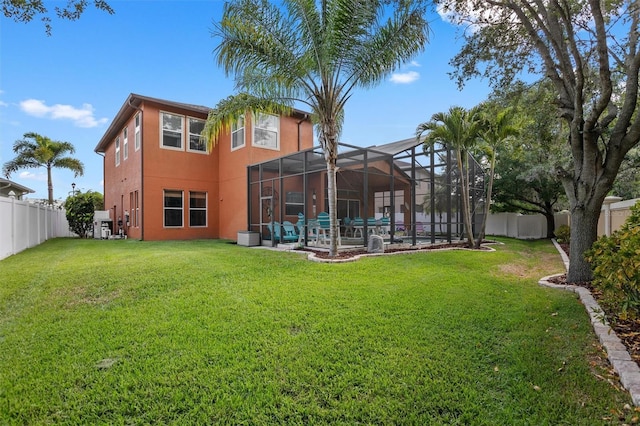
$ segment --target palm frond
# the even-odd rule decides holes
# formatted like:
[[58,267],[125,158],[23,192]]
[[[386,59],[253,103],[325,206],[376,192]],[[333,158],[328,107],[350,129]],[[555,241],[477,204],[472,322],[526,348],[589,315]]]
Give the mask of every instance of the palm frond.
[[227,97],[218,103],[215,108],[210,111],[201,136],[207,141],[209,149],[216,145],[221,134],[229,131],[232,124],[236,122],[243,116],[248,113],[255,112],[262,112],[272,114],[290,114],[292,110],[292,106],[281,103],[247,94],[248,93],[243,93],[236,95]]

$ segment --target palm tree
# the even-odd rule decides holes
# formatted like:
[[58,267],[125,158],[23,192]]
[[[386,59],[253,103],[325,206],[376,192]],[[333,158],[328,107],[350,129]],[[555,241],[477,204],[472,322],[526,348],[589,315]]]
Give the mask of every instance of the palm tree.
[[480,122],[477,110],[473,109],[468,111],[461,107],[455,106],[450,108],[448,112],[441,112],[434,114],[429,122],[422,123],[417,127],[416,135],[419,140],[426,133],[424,143],[426,147],[439,143],[455,149],[457,163],[460,174],[462,197],[463,220],[468,242],[470,248],[475,246],[471,217],[471,212],[469,204],[470,188],[468,161],[470,152],[476,144],[480,129]]
[[479,106],[482,110],[481,116],[482,120],[480,135],[481,142],[479,148],[487,159],[489,163],[489,181],[487,185],[482,224],[476,243],[476,248],[479,248],[485,235],[487,218],[489,214],[491,201],[495,170],[497,152],[501,145],[518,134],[519,130],[518,126],[515,122],[513,111],[510,107],[495,112],[495,108],[488,104]]
[[377,0],[362,1],[344,0],[283,0],[278,6],[262,0],[233,0],[225,4],[223,17],[214,34],[222,39],[215,51],[218,62],[228,75],[234,73],[237,89],[246,93],[225,100],[214,109],[208,119],[203,135],[211,144],[215,143],[220,132],[227,129],[235,119],[247,111],[264,110],[268,112],[283,112],[298,102],[310,109],[327,165],[330,224],[330,256],[337,255],[336,180],[336,166],[339,138],[344,118],[345,104],[357,88],[371,87],[380,82],[401,64],[421,52],[428,40],[428,24],[425,18],[426,2]]
[[53,205],[53,199],[52,168],[64,168],[74,171],[74,177],[83,176],[83,163],[74,158],[63,156],[68,153],[72,155],[75,151],[74,147],[70,142],[54,141],[49,138],[35,133],[31,132],[24,134],[24,140],[19,140],[14,143],[13,150],[17,155],[13,160],[6,162],[3,166],[3,173],[8,179],[12,173],[23,168],[35,168],[44,167],[47,169],[48,189],[48,204]]

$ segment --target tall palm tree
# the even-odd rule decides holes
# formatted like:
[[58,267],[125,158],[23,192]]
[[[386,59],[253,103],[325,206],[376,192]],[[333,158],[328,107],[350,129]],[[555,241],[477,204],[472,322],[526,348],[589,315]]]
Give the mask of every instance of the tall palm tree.
[[471,212],[469,203],[470,187],[469,169],[468,165],[469,153],[476,145],[481,127],[477,110],[473,109],[469,111],[461,107],[455,106],[450,108],[448,112],[441,112],[434,114],[429,122],[422,123],[417,127],[416,135],[419,140],[426,133],[424,143],[426,147],[439,143],[455,149],[457,164],[460,174],[462,197],[462,211],[464,226],[467,236],[468,244],[470,248],[475,246],[475,241],[471,224]]
[[52,168],[64,168],[74,171],[74,177],[83,175],[84,170],[83,163],[76,159],[71,157],[63,156],[68,153],[72,155],[75,151],[74,147],[70,142],[54,141],[49,138],[35,133],[31,132],[24,134],[24,140],[19,140],[14,143],[13,150],[17,155],[14,159],[7,162],[3,165],[3,173],[8,179],[12,173],[20,169],[45,167],[47,169],[48,189],[48,203],[52,206],[53,200]]
[[222,39],[215,51],[218,62],[228,75],[233,73],[238,89],[246,94],[226,99],[211,112],[203,134],[211,145],[215,143],[219,133],[229,127],[232,122],[247,111],[264,110],[268,112],[280,112],[298,103],[310,109],[327,165],[330,224],[330,256],[337,255],[336,180],[336,164],[339,138],[344,118],[345,104],[356,88],[369,88],[380,82],[401,64],[422,51],[428,40],[428,24],[425,18],[426,1],[352,0],[283,0],[276,5],[264,0],[233,0],[225,4],[223,16],[214,33]]
[[480,149],[488,160],[489,164],[489,181],[487,185],[482,224],[476,243],[478,249],[485,236],[487,219],[490,212],[490,207],[494,180],[496,159],[498,149],[508,140],[519,134],[519,128],[515,121],[515,117],[512,108],[507,108],[496,111],[491,105],[481,105],[482,127],[480,133],[481,144]]

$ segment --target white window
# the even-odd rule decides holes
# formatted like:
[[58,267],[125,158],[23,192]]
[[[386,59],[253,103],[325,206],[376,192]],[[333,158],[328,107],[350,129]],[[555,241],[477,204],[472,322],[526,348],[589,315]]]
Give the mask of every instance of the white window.
[[257,113],[255,116],[253,130],[253,145],[256,146],[270,149],[279,150],[279,117],[277,116],[267,114]]
[[301,192],[287,192],[285,200],[285,214],[295,216],[299,214],[304,212],[304,194]]
[[192,227],[207,227],[207,192],[190,192],[189,199],[189,225]]
[[183,192],[178,190],[164,190],[164,227],[183,227]]
[[161,145],[162,147],[183,150],[183,138],[184,116],[161,112],[161,130],[162,134]]
[[119,166],[120,162],[120,148],[121,150],[120,143],[120,137],[117,137],[115,143],[115,165],[118,166]]
[[141,139],[141,128],[140,117],[140,113],[138,113],[135,118],[135,133],[134,138],[135,136],[134,146],[136,151],[140,149]]
[[128,128],[125,127],[123,131],[123,158],[125,161],[128,157]]
[[232,124],[231,149],[232,151],[241,148],[245,146],[245,127],[244,116],[241,116],[237,121]]
[[189,150],[199,152],[207,152],[207,144],[205,140],[201,135],[205,125],[205,121],[193,118],[188,118],[189,126]]

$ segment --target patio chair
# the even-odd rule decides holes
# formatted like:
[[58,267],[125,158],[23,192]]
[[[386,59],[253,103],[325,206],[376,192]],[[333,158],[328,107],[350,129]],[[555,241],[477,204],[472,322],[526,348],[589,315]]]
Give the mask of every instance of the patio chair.
[[[317,229],[318,233],[318,238],[317,242],[328,243],[330,242],[330,218],[329,214],[325,212],[318,213],[317,221],[318,225]],[[341,237],[339,231],[337,235],[338,241],[338,245],[341,245]]]
[[390,218],[388,217],[382,217],[379,222],[378,224],[379,232],[380,235],[389,235],[391,226],[390,225]]
[[328,232],[330,232],[330,219],[329,214],[325,212],[319,213],[317,218],[318,224],[318,242],[323,241],[321,242],[326,243],[328,239]]
[[363,234],[364,220],[360,217],[355,217],[352,223],[353,229],[353,238],[357,237],[358,232],[360,234],[360,238],[363,238]]
[[353,221],[348,217],[344,217],[342,224],[343,224],[344,228],[344,236],[346,237],[350,236],[353,237],[354,230],[353,225]]
[[307,222],[303,213],[298,213],[298,220],[296,224],[298,230],[298,242],[302,244],[305,237],[308,243],[313,243],[317,241],[318,234],[317,227],[317,222],[312,219]]
[[282,235],[282,226],[279,222],[275,221],[275,222],[267,224],[267,227],[272,237],[276,243],[283,242],[294,242],[298,240],[298,236],[296,235]]
[[282,224],[283,231],[283,240],[286,242],[292,242],[299,241],[299,236],[295,226],[289,221],[284,220]]

